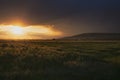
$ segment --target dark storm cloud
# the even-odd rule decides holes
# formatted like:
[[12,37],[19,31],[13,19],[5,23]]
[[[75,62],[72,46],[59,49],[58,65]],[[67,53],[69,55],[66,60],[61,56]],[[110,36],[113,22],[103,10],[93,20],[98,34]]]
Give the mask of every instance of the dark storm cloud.
[[120,1],[118,0],[0,0],[0,22],[3,23],[9,22],[12,19],[21,19],[27,23],[28,24],[50,24],[54,25],[63,31],[67,33],[76,34],[74,33],[89,32],[119,32],[119,30],[120,22],[119,24],[120,18]]

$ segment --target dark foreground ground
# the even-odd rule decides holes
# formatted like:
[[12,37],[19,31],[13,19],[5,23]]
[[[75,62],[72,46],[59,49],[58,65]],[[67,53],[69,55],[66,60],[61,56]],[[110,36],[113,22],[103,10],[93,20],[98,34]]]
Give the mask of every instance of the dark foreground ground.
[[109,42],[101,42],[103,41],[95,42],[78,42],[80,41],[75,42],[69,41],[70,42],[64,41],[60,42],[56,41],[0,41],[0,80],[120,80],[120,43],[119,41]]

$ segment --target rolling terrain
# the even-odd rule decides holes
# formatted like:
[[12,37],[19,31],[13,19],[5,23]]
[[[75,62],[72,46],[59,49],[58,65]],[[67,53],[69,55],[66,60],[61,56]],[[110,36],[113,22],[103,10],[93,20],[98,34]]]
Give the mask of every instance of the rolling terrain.
[[62,38],[65,39],[74,39],[87,40],[120,40],[120,33],[82,33],[84,34],[80,34],[68,37]]

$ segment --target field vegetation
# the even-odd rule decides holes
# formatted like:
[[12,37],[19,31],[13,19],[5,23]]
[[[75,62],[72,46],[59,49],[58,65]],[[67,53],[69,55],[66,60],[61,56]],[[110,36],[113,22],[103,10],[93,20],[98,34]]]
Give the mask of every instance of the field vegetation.
[[0,40],[0,80],[120,80],[120,43],[119,41],[109,42],[102,41],[98,42],[92,41],[94,42],[89,42],[69,41],[59,41],[55,40],[51,41],[42,41],[36,40],[26,41],[28,40],[20,41],[6,41],[2,40],[1,42]]

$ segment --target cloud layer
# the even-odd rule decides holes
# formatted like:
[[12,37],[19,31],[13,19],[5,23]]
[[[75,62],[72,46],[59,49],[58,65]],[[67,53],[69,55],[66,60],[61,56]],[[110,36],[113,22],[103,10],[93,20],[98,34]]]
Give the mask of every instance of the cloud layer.
[[[62,36],[63,33],[55,29],[54,26],[46,25],[34,25],[26,26],[22,27],[24,26],[9,25],[0,25],[0,38],[3,39],[45,39],[54,38]],[[24,34],[19,34],[20,32]]]

